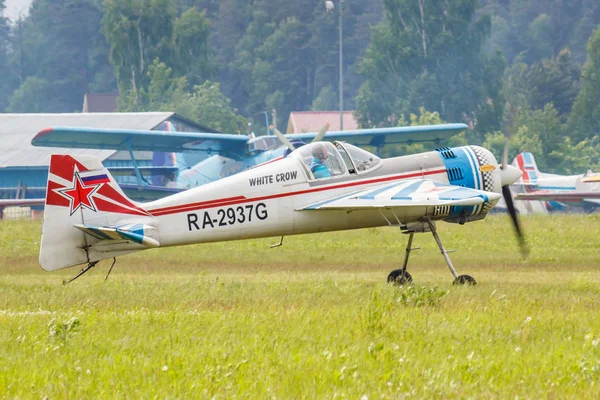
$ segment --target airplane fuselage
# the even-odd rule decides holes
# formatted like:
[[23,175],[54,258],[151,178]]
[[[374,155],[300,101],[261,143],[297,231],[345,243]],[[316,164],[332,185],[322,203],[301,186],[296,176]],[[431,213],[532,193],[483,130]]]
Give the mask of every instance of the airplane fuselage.
[[[428,179],[447,184],[451,183],[483,190],[499,192],[499,180],[494,181],[492,170],[488,172],[488,179],[483,179],[484,173],[479,170],[483,164],[494,169],[498,165],[490,154],[487,160],[477,160],[478,155],[469,147],[453,149],[459,156],[444,158],[444,152],[436,151],[387,159],[368,171],[351,173],[347,171],[340,175],[326,179],[314,179],[298,159],[289,157],[242,172],[226,179],[217,181],[143,205],[152,215],[144,223],[156,227],[160,235],[158,239],[162,246],[166,246],[319,232],[413,223],[427,215],[434,219],[449,219],[448,210],[436,211],[435,206],[418,210],[411,209],[398,213],[384,208],[357,210],[351,212],[332,210],[315,212],[299,211],[308,205],[386,183],[392,184],[409,179]],[[467,220],[481,219],[488,212],[480,207],[472,207],[467,210]]]

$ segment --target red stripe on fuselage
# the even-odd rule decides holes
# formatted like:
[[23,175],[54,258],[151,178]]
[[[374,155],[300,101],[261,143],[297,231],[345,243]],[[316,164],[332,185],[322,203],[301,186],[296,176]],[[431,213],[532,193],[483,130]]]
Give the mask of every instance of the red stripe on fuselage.
[[188,204],[177,206],[171,206],[162,208],[154,209],[150,211],[154,214],[156,212],[161,213],[172,209],[178,207],[191,207],[208,205],[212,204],[216,204],[224,202],[230,202],[236,200],[244,200],[247,198],[244,196],[236,196],[234,197],[215,200],[211,200],[200,202]]
[[214,200],[175,206],[160,208],[162,209],[147,210],[154,216],[160,216],[190,211],[210,208],[224,206],[229,206],[242,203],[269,200],[279,198],[318,192],[337,189],[396,180],[446,173],[446,168],[442,169],[424,172],[417,172],[368,180],[358,181],[341,184],[315,188],[300,191],[284,193],[280,193],[271,195],[252,198],[247,198],[244,196],[239,196],[231,198]]
[[108,212],[122,214],[138,215],[143,216],[148,216],[149,214],[143,210],[139,209],[132,210],[121,205],[109,202],[101,198],[95,197],[94,202],[98,211],[104,212]]
[[[148,215],[148,212],[134,204],[125,197],[123,196],[109,184],[105,184],[100,187],[97,193],[102,195],[110,199],[119,203],[124,206],[135,210],[136,212],[132,211],[128,213],[132,213],[143,214]],[[113,207],[106,209],[101,208],[103,207],[98,207],[98,211],[104,211],[115,212]]]

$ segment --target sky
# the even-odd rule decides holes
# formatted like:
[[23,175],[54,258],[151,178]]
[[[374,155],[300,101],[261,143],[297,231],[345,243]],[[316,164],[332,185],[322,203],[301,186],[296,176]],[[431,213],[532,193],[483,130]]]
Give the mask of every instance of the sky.
[[6,0],[5,2],[6,8],[4,12],[4,16],[8,18],[12,21],[15,21],[18,17],[20,11],[23,16],[27,15],[32,0]]

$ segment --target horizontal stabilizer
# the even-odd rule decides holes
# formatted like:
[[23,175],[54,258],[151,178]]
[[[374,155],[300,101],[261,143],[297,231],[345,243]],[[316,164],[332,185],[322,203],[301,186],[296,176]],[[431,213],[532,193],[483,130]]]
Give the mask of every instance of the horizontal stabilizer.
[[139,224],[118,226],[119,227],[95,226],[80,224],[75,224],[74,226],[85,233],[97,239],[111,241],[129,241],[148,247],[159,247],[160,245],[159,241],[153,237],[156,233],[156,228],[146,225]]

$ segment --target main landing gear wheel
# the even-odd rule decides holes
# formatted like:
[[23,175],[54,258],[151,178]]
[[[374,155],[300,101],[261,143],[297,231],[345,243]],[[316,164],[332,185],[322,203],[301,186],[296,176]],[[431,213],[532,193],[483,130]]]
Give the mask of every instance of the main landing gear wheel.
[[476,282],[474,278],[468,275],[460,275],[454,280],[453,285],[468,285],[472,286],[476,285]]
[[395,270],[394,270],[389,274],[387,278],[387,282],[399,286],[412,283],[412,278],[410,274],[406,271],[402,269],[397,269]]

